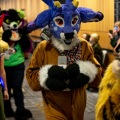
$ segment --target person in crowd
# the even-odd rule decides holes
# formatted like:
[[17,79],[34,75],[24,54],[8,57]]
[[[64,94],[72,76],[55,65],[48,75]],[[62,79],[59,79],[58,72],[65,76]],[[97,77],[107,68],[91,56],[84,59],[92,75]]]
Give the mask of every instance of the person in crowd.
[[8,90],[7,89],[6,76],[4,68],[4,56],[1,52],[0,57],[0,120],[5,120],[6,116],[5,118],[4,108],[4,104],[3,99],[6,100],[10,99],[9,98]]
[[83,33],[82,35],[82,39],[83,38],[89,42],[90,36],[91,35],[87,33]]
[[120,38],[117,42],[116,46],[114,47],[113,52],[116,57],[120,55]]
[[6,79],[6,75],[4,67],[4,51],[5,51],[9,48],[8,44],[1,40],[1,32],[2,34],[1,29],[0,27],[0,120],[6,120],[6,117],[4,111],[4,104],[3,99],[6,100],[10,99],[9,98],[9,96],[7,86]]
[[[18,13],[17,10],[13,9],[8,9],[10,10],[2,10],[1,12],[5,15],[2,26],[3,28],[2,40],[3,40],[8,43],[8,44],[10,48],[15,50],[14,54],[7,55],[6,55],[7,53],[9,54],[10,51],[7,52],[7,50],[5,53],[4,65],[6,74],[7,86],[8,86],[9,100],[4,101],[4,105],[5,113],[6,117],[15,117],[16,120],[25,120],[29,118],[32,118],[32,114],[31,111],[26,108],[25,109],[24,100],[24,95],[22,89],[23,82],[24,78],[25,66],[24,61],[25,63],[25,58],[24,53],[29,51],[30,52],[32,47],[31,44],[28,34],[21,34],[17,31],[20,27],[21,29],[24,22],[24,18],[23,20],[19,15],[19,11]],[[13,90],[13,97],[15,102],[16,108],[16,110],[14,111],[11,104],[11,90]]]
[[103,14],[100,12],[96,12],[90,9],[86,8],[78,7],[78,1],[76,0],[70,1],[72,0],[66,0],[65,4],[60,4],[60,2],[54,2],[53,0],[49,1],[47,0],[43,0],[49,7],[49,9],[44,11],[37,16],[35,20],[31,22],[25,27],[25,31],[31,32],[32,31],[39,28],[43,28],[48,25],[49,29],[52,34],[50,40],[44,40],[38,44],[32,55],[30,62],[26,71],[26,77],[29,84],[33,91],[41,91],[43,96],[43,100],[46,120],[83,120],[86,103],[86,84],[96,79],[99,81],[101,78],[101,67],[97,60],[95,59],[93,50],[89,43],[83,39],[78,37],[78,33],[80,29],[81,22],[88,22],[101,21],[103,18]]
[[110,39],[110,43],[113,48],[115,48],[115,47],[117,44],[117,42],[120,38],[120,21],[117,21],[116,23],[115,21],[114,28],[113,30],[109,30],[109,31],[108,35]]
[[[99,43],[99,39],[100,39],[99,35],[96,33],[92,33],[90,38],[89,42],[91,45],[93,49],[94,53],[94,55],[96,59],[100,64],[102,67],[103,60],[103,56],[102,49]],[[98,81],[93,81],[93,82],[89,84],[87,89],[92,92],[97,92],[98,90],[98,88],[99,84],[96,85],[96,83],[100,83],[100,81],[96,80]]]
[[102,66],[103,55],[101,46],[100,46],[99,42],[100,36],[96,33],[92,33],[90,39],[89,38],[89,43],[90,43],[93,49],[94,53],[94,55],[97,60],[101,65]]

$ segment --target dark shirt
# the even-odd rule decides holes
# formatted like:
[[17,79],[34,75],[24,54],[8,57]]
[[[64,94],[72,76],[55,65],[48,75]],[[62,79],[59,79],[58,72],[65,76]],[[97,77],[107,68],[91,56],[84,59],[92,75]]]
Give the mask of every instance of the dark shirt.
[[120,37],[120,32],[118,32],[117,35],[116,35],[111,39],[110,43],[113,48],[116,46],[117,42]]
[[92,47],[94,51],[94,55],[97,60],[101,65],[102,67],[103,61],[103,56],[102,49],[98,42],[96,43],[92,46]]

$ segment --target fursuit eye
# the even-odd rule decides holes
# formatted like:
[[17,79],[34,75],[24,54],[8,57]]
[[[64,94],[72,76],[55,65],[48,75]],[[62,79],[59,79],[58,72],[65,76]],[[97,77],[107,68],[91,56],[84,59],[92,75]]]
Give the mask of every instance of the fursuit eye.
[[64,25],[63,24],[63,20],[61,19],[56,19],[55,22],[60,26]]
[[78,20],[78,16],[75,16],[72,20],[72,24],[73,26],[77,24]]
[[6,19],[6,23],[10,23],[10,20],[8,19]]
[[17,23],[21,22],[19,21],[21,20],[17,20]]
[[62,27],[64,26],[64,19],[62,17],[58,16],[54,18],[54,21],[57,26]]

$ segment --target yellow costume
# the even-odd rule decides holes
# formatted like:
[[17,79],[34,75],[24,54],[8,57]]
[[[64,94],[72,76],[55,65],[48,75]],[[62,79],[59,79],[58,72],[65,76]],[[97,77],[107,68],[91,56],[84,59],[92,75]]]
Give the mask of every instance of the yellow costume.
[[120,120],[120,65],[119,60],[114,60],[108,67],[102,80],[99,87],[100,91],[99,92],[98,100],[96,106],[96,120]]
[[2,40],[2,36],[3,30],[1,26],[0,28],[0,53],[2,53],[8,49],[9,47],[7,43]]

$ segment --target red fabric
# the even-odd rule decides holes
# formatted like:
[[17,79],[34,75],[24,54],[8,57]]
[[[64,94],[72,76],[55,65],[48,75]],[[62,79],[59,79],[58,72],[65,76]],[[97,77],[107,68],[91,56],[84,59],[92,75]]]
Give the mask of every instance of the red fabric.
[[0,17],[0,27],[1,27],[4,19],[4,15],[3,13]]

